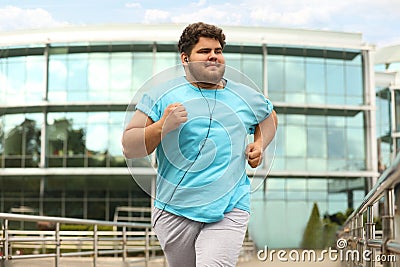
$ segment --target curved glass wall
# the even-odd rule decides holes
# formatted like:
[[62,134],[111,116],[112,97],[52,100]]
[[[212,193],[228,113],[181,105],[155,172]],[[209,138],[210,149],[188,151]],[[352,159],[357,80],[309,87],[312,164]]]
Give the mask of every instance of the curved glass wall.
[[[286,103],[305,104],[353,105],[363,105],[363,75],[362,58],[359,53],[354,52],[349,55],[344,52],[335,54],[329,59],[329,51],[325,51],[321,50],[319,55],[306,56],[289,54],[276,54],[268,55],[268,82],[269,96],[276,101],[281,101]],[[305,48],[303,53],[308,54]]]
[[16,168],[24,168],[37,167],[39,166],[41,151],[41,138],[42,114],[12,114],[6,115],[0,117],[0,164],[1,167]]
[[32,55],[25,56],[7,57],[2,58],[2,51],[0,51],[0,104],[15,105],[20,105],[37,103],[42,101],[45,90],[45,76],[46,64],[44,56]]
[[54,102],[90,102],[125,101],[131,98],[135,92],[146,79],[152,75],[153,56],[152,53],[140,52],[136,53],[132,52],[121,52],[117,53],[97,53],[59,54],[50,56],[49,71],[49,101]]
[[[365,195],[364,186],[365,178],[341,179],[313,178],[314,179],[294,178],[288,179],[283,177],[273,178],[267,178],[264,190],[259,190],[252,194],[252,217],[249,228],[250,233],[255,232],[252,236],[258,248],[264,248],[265,244],[270,248],[287,248],[289,243],[294,247],[299,247],[303,237],[304,230],[310,215],[315,202],[322,217],[326,218],[338,213],[345,213],[350,204],[355,207],[361,203]],[[273,213],[273,223],[269,218]],[[334,235],[324,237],[333,239]],[[349,198],[349,192],[351,192],[351,198]]]
[[[141,85],[154,74],[179,63],[179,56],[174,45],[162,44],[149,45],[143,44],[109,44],[48,46],[48,92],[45,94],[46,58],[43,47],[43,55],[9,57],[1,60],[1,82],[7,86],[2,87],[3,101],[9,105],[16,103],[15,94],[23,95],[23,102],[31,104],[40,102],[46,94],[48,103],[67,105],[81,103],[120,103],[122,106],[130,100]],[[363,105],[363,73],[361,51],[329,51],[325,49],[267,47],[267,55],[258,47],[233,46],[227,49],[225,54],[227,65],[235,68],[247,75],[262,90],[268,81],[268,93],[273,102],[283,102],[287,104],[353,105]],[[344,116],[310,115],[292,114],[288,111],[279,113],[280,123],[277,146],[277,157],[274,170],[365,170],[365,149],[363,113]],[[47,114],[48,167],[120,167],[124,166],[119,143],[123,113],[93,112],[89,110],[85,112],[51,113]],[[4,130],[2,145],[4,149],[2,167],[38,167],[35,156],[40,154],[39,148],[32,156],[28,148],[16,150],[8,130],[14,127],[21,127],[21,120],[8,119],[18,115],[6,115],[2,121]],[[18,137],[24,145],[31,142],[30,137],[22,135]],[[94,143],[91,134],[97,131],[102,133]],[[43,123],[40,117],[35,115],[35,121],[39,129]],[[35,143],[39,145],[40,139],[37,135]],[[265,68],[268,76],[264,77]],[[12,152],[9,147],[14,147]]]
[[390,104],[391,95],[389,90],[385,89],[380,89],[377,94],[376,100],[377,106],[377,126],[378,148],[378,158],[380,166],[379,167],[381,171],[391,164],[392,159],[391,155],[393,154],[391,133],[390,126],[391,125],[390,118],[391,111]]
[[400,132],[400,90],[396,90],[394,93],[394,105],[395,109],[394,113],[395,119],[395,130],[396,132]]
[[124,114],[123,112],[76,112],[72,113],[48,113],[48,167],[126,167],[125,161],[121,154],[122,149],[120,142],[121,131]]
[[379,168],[382,172],[386,167],[390,165],[393,160],[400,150],[398,139],[400,131],[400,88],[394,75],[399,76],[400,64],[398,61],[386,64],[377,64],[374,69],[378,72],[383,73],[387,72],[393,75],[393,80],[387,83],[385,88],[379,87],[376,88],[377,110],[377,128],[378,146]]
[[278,114],[279,124],[276,142],[277,146],[272,170],[311,171],[349,171],[366,170],[364,123],[363,115],[361,112],[352,117],[334,116],[302,115],[286,114]]

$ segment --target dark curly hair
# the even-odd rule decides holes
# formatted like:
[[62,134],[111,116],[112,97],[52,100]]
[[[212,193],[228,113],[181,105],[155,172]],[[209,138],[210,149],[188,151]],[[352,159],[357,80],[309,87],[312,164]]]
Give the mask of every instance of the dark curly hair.
[[226,43],[225,40],[225,36],[221,28],[213,25],[207,24],[202,22],[198,22],[189,25],[184,29],[178,43],[178,49],[180,53],[185,53],[188,55],[190,55],[194,46],[198,43],[200,37],[212,38],[219,41],[223,49]]

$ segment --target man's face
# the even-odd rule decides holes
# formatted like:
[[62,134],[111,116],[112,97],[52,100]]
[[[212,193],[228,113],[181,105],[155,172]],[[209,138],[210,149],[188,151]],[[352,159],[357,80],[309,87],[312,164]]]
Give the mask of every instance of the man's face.
[[192,79],[196,82],[216,84],[220,81],[224,74],[225,70],[225,59],[222,52],[222,48],[218,40],[212,39],[213,38],[200,37],[198,42],[193,48],[189,58],[188,70]]

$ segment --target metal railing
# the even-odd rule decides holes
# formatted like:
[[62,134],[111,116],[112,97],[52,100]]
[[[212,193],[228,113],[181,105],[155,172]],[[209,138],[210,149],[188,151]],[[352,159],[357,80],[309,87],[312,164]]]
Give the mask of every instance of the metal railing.
[[[399,258],[400,254],[400,238],[395,236],[395,191],[396,187],[400,186],[400,153],[391,166],[384,171],[374,186],[364,199],[360,206],[356,208],[346,221],[342,231],[338,233],[337,247],[342,250],[342,262],[349,266],[362,266],[373,267],[377,264],[387,267],[394,267]],[[375,230],[374,211],[378,204],[381,208],[379,220],[382,219],[382,235],[378,236]],[[363,219],[366,214],[366,220]]]
[[[157,257],[157,252],[161,250],[150,224],[126,222],[115,222],[54,217],[0,213],[0,220],[2,220],[2,229],[0,237],[0,256],[1,262],[21,259],[54,258],[54,267],[60,266],[60,258],[65,257],[92,257],[93,267],[97,266],[99,257],[107,255],[120,257],[115,259],[124,262],[129,263],[143,262],[146,267],[148,266],[150,260]],[[52,230],[16,230],[10,229],[10,221],[43,223],[51,226]],[[61,230],[61,225],[73,225],[88,226],[92,229],[83,231],[65,231]],[[110,228],[110,230],[100,231],[99,228],[104,227]],[[23,249],[25,253],[17,253]]]

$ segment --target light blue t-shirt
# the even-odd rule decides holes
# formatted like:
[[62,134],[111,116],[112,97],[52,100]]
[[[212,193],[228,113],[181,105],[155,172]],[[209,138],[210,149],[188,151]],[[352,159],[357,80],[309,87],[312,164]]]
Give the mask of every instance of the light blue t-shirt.
[[188,120],[163,138],[156,151],[157,161],[157,181],[155,206],[176,215],[185,217],[196,221],[209,223],[221,220],[226,212],[231,211],[234,207],[250,212],[250,181],[246,174],[246,161],[245,151],[248,135],[254,133],[255,126],[270,115],[273,108],[272,103],[256,90],[241,84],[228,80],[224,89],[199,89],[188,82],[185,77],[180,77],[145,93],[135,108],[147,114],[155,123],[161,118],[166,107],[173,103],[182,103],[188,113]]

